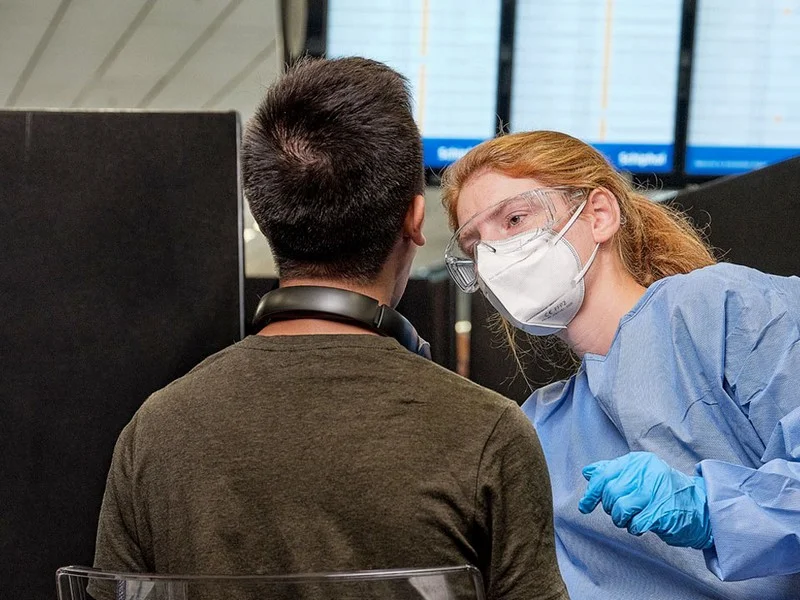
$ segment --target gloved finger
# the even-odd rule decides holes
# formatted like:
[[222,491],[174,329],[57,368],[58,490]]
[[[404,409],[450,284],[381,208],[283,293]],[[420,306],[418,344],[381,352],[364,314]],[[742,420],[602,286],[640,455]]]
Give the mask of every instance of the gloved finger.
[[608,482],[616,478],[619,472],[617,469],[611,468],[614,461],[610,461],[603,466],[602,470],[592,475],[587,486],[587,489],[578,506],[580,511],[585,514],[592,512],[596,508],[602,497],[603,491]]
[[610,461],[606,460],[602,460],[590,464],[586,466],[582,469],[582,474],[587,481],[591,480],[592,477],[603,470]]
[[639,536],[648,531],[657,532],[659,519],[663,516],[659,512],[660,507],[647,506],[631,519],[628,525],[628,532],[634,535]]
[[606,513],[610,515],[617,500],[636,491],[637,487],[632,479],[631,474],[624,470],[619,473],[617,477],[609,481],[604,488],[601,497],[603,508]]
[[610,514],[613,522],[618,527],[623,528],[627,527],[632,518],[637,515],[646,508],[650,500],[649,495],[639,492],[635,492],[630,494],[622,496],[616,501]]

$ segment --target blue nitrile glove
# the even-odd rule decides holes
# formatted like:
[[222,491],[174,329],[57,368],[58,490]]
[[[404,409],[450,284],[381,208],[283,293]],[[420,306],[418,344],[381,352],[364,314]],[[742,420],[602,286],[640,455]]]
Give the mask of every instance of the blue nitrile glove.
[[633,452],[610,461],[599,461],[585,467],[582,472],[589,482],[586,493],[579,503],[579,510],[585,514],[592,512],[600,501],[616,526],[626,527],[631,534],[640,535],[648,531],[654,532],[669,545],[705,549],[713,545],[713,541],[706,497],[706,488],[702,477],[691,477],[672,468],[651,452]]

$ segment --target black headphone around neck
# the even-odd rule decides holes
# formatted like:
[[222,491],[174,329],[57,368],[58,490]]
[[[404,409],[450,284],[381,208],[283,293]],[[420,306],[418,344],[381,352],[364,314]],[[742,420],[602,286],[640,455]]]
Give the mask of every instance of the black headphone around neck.
[[291,286],[270,291],[261,298],[252,323],[256,330],[260,330],[272,321],[305,318],[310,317],[355,324],[385,336],[394,338],[405,348],[425,358],[431,359],[430,344],[420,337],[411,323],[397,311],[386,305],[381,304],[373,298],[344,289],[319,286]]

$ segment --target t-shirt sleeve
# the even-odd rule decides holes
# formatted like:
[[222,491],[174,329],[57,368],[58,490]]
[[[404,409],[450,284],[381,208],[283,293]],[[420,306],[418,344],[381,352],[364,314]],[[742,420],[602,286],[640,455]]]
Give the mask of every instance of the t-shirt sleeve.
[[568,597],[556,560],[551,486],[544,456],[537,436],[530,422],[516,405],[510,405],[501,415],[484,448],[479,469],[476,506],[488,532],[491,555],[486,575],[487,600],[542,599],[564,599]]
[[[135,500],[133,492],[133,473],[134,467],[133,444],[136,417],[123,431],[116,443],[107,480],[98,523],[94,567],[100,570],[130,573],[151,571],[148,565],[139,542],[136,519]],[[88,592],[98,600],[113,600],[115,592],[112,582],[96,582],[89,583]]]

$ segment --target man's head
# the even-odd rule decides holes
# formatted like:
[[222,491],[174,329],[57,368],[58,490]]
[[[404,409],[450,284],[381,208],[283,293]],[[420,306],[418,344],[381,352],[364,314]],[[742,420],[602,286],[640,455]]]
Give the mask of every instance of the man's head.
[[361,284],[371,284],[380,276],[391,254],[410,264],[414,252],[408,249],[425,241],[420,235],[414,240],[414,222],[424,217],[424,183],[420,134],[413,119],[406,79],[385,65],[361,57],[330,60],[304,60],[296,64],[270,88],[246,129],[243,145],[243,170],[245,191],[253,216],[270,243],[282,278],[340,280]]

